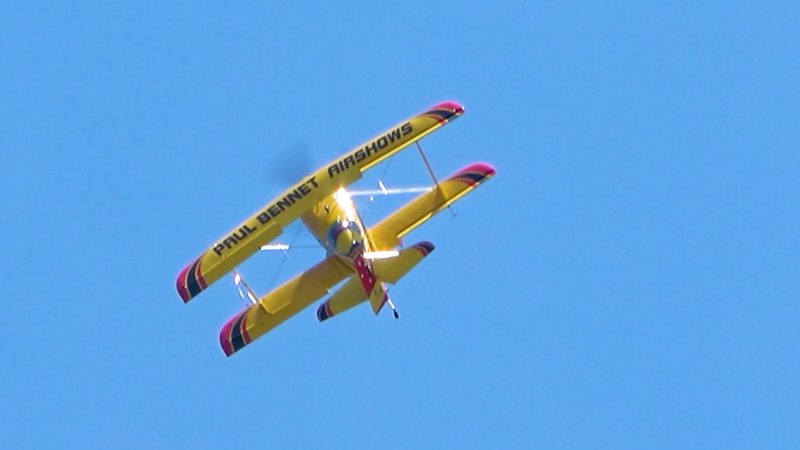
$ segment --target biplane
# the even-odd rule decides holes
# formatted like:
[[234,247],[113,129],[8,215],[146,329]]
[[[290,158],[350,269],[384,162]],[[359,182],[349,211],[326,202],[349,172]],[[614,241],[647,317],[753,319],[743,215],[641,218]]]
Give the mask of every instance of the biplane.
[[[389,129],[300,180],[217,241],[179,272],[176,283],[181,300],[188,302],[227,274],[232,273],[240,294],[250,302],[249,306],[225,323],[220,332],[220,343],[225,355],[230,356],[324,296],[329,297],[317,307],[317,320],[325,321],[363,302],[368,302],[375,315],[388,303],[397,319],[398,312],[388,294],[387,284],[394,284],[434,250],[432,242],[422,242],[403,247],[400,240],[405,235],[493,176],[496,172],[490,165],[479,163],[469,165],[444,180],[437,180],[418,140],[461,116],[465,109],[458,103],[449,101],[441,103]],[[363,223],[347,187],[362,177],[363,173],[411,144],[416,144],[434,185],[369,229]],[[271,244],[287,226],[299,218],[326,251],[325,259],[259,298],[235,269],[242,262],[261,249],[286,249],[283,244]],[[381,182],[380,191],[389,193]]]

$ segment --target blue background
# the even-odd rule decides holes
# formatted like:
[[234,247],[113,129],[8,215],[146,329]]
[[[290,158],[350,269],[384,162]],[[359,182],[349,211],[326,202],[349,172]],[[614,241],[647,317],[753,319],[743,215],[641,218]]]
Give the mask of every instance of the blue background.
[[[787,449],[800,447],[800,343],[798,294],[800,135],[800,9],[796,2],[584,2],[256,2],[29,2],[8,3],[0,17],[0,228],[2,238],[0,432],[4,448],[312,448]],[[391,292],[403,316],[399,322],[361,307],[320,326],[310,308],[230,359],[221,355],[216,336],[221,324],[244,306],[226,279],[186,306],[178,299],[173,280],[183,265],[285,188],[308,157],[314,169],[405,118],[447,98],[464,102],[467,114],[423,141],[438,175],[444,176],[473,161],[488,161],[499,170],[495,178],[455,205],[456,217],[444,212],[411,234],[406,241],[432,240],[438,249]],[[264,291],[322,258],[322,250],[298,250],[289,257],[259,253],[242,268],[255,289]],[[424,184],[428,175],[411,149],[359,185],[372,188],[380,175],[389,186]],[[359,203],[370,223],[409,199]]]

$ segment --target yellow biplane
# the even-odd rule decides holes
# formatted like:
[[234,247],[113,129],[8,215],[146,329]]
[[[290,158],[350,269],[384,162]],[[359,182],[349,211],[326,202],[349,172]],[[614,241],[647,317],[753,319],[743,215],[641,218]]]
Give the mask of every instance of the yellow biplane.
[[[240,295],[247,298],[252,304],[227,322],[220,331],[220,342],[225,355],[231,355],[330,292],[337,285],[347,279],[317,310],[318,321],[324,321],[367,300],[376,315],[387,302],[397,318],[397,311],[387,293],[386,283],[394,284],[434,249],[433,244],[424,241],[401,249],[401,238],[415,228],[494,175],[496,170],[484,163],[472,164],[441,181],[436,179],[418,140],[462,115],[465,109],[458,103],[450,101],[441,103],[391,128],[296,183],[237,227],[222,237],[178,274],[176,285],[180,296],[186,303],[225,275],[232,272]],[[364,172],[412,143],[416,144],[434,183],[417,197],[369,229],[364,226],[346,187],[362,177]],[[270,244],[287,226],[299,218],[327,251],[327,258],[259,298],[234,269],[259,249],[286,249],[282,244]],[[389,190],[380,182],[379,191],[386,194]]]

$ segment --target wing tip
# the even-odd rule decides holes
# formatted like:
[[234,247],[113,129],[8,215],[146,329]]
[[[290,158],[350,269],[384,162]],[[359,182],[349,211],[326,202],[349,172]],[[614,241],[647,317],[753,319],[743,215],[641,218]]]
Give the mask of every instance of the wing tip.
[[187,265],[180,271],[176,280],[176,288],[181,299],[186,303],[206,289],[208,285],[202,273],[201,266],[201,256]]
[[418,243],[413,246],[416,249],[421,253],[423,257],[425,257],[429,254],[435,249],[435,245],[432,243],[428,241],[423,241]]
[[464,106],[457,102],[453,101],[444,101],[435,105],[425,112],[420,115],[433,118],[441,124],[444,124],[452,120],[461,116],[465,111]]
[[463,168],[447,179],[450,180],[458,180],[463,181],[470,185],[477,185],[496,174],[496,170],[490,164],[481,162],[479,163],[475,163]]
[[231,340],[231,330],[234,320],[239,316],[236,316],[224,324],[220,331],[219,336],[220,346],[224,353],[226,357],[231,356],[235,351],[233,348]]
[[335,315],[331,309],[328,301],[326,301],[320,305],[317,310],[317,318],[320,323],[334,316]]
[[454,114],[458,115],[462,115],[465,111],[465,107],[457,101],[450,100],[442,102],[435,105],[432,109],[443,109],[450,110]]
[[225,355],[229,357],[244,347],[251,342],[250,337],[247,332],[247,315],[249,308],[237,314],[227,321],[220,330],[219,337],[220,345]]
[[488,176],[494,176],[496,173],[496,169],[491,165],[487,163],[483,162],[480,162],[471,164],[463,169],[461,171],[473,171],[482,173]]
[[176,281],[176,285],[177,291],[183,303],[187,303],[192,297],[190,293],[188,288],[187,277],[187,273],[191,265],[187,265],[185,268],[180,271],[177,277]]

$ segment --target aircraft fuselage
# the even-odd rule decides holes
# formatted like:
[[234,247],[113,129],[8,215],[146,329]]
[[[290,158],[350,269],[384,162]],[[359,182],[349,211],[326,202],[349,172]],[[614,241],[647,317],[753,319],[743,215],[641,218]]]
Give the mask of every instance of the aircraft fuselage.
[[303,222],[329,254],[334,254],[349,264],[353,263],[354,259],[365,252],[370,251],[365,229],[356,210],[352,199],[345,189],[339,189],[334,194],[323,199],[307,212],[300,217]]

